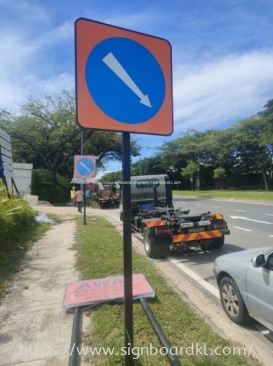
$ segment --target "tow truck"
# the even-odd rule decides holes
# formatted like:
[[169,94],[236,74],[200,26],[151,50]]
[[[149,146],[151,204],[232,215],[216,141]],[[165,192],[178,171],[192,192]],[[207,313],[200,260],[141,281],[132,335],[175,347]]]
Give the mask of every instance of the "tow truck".
[[[154,259],[169,256],[172,249],[180,249],[194,247],[198,247],[202,249],[219,249],[224,245],[225,235],[229,235],[230,231],[223,215],[219,213],[204,212],[204,213],[190,215],[190,210],[174,209],[172,202],[172,195],[170,196],[171,191],[169,186],[165,187],[166,198],[162,193],[159,200],[157,188],[163,189],[161,184],[159,176],[140,176],[138,177],[132,177],[131,187],[132,203],[132,210],[131,214],[132,220],[132,230],[141,234],[143,238],[145,252],[147,256]],[[137,181],[146,182],[146,186],[143,182],[143,189],[147,189],[144,202],[139,196],[136,200],[136,194]],[[168,176],[164,175],[161,181],[168,185]],[[146,194],[148,190],[151,194]],[[122,211],[120,217],[122,221]]]
[[97,189],[96,192],[96,201],[98,205],[100,208],[113,207],[119,207],[120,201],[120,189],[118,185],[98,183]]

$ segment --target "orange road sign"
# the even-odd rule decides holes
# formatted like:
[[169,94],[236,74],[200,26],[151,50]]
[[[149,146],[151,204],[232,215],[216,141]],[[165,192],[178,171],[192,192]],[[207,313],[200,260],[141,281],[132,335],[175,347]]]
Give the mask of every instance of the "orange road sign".
[[98,22],[81,18],[75,22],[76,85],[76,98],[77,120],[80,126],[85,128],[160,135],[170,135],[173,131],[171,44],[167,40],[160,38]]
[[[104,278],[91,280],[81,281],[69,284],[66,287],[63,302],[63,307],[68,308],[73,307],[117,300],[124,300],[124,276],[113,276]],[[138,299],[142,297],[147,298],[154,298],[155,293],[143,274],[133,274],[133,298]]]

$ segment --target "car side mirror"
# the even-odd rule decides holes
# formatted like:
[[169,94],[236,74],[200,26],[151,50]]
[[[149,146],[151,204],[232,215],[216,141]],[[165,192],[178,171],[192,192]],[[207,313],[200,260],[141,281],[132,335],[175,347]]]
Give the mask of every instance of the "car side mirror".
[[252,259],[252,263],[253,267],[258,268],[256,267],[260,267],[264,265],[265,265],[266,261],[265,260],[265,256],[262,254],[261,254],[257,256]]

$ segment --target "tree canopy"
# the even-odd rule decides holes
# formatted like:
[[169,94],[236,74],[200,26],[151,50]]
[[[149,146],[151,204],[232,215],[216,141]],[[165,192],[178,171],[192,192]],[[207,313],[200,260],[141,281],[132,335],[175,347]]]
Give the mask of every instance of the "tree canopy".
[[172,180],[182,180],[181,188],[186,187],[190,188],[190,176],[196,179],[197,166],[198,168],[198,178],[200,174],[201,187],[205,188],[218,187],[263,187],[267,190],[272,186],[273,164],[273,99],[267,102],[263,111],[259,112],[254,116],[240,120],[225,130],[210,130],[203,132],[194,130],[190,130],[180,137],[164,143],[160,149],[159,153],[152,157],[143,159],[132,165],[132,175],[138,175],[166,173],[169,174]]
[[[265,104],[264,109],[253,116],[238,121],[225,130],[210,130],[203,132],[192,130],[186,132],[180,137],[164,143],[160,148],[159,152],[152,157],[147,157],[133,164],[131,168],[132,175],[160,174],[165,173],[170,175],[171,180],[181,181],[181,188],[190,188],[189,172],[194,168],[198,167],[198,176],[202,188],[209,188],[216,187],[221,180],[221,187],[263,187],[267,190],[272,186],[273,166],[273,98]],[[81,136],[84,143],[84,155],[95,155],[97,159],[97,166],[102,167],[105,162],[114,159],[121,159],[122,155],[121,133],[86,129],[82,130],[75,120],[75,96],[73,92],[64,91],[58,95],[48,95],[41,99],[29,97],[23,105],[20,115],[14,115],[5,110],[0,110],[0,126],[11,135],[14,160],[18,162],[34,163],[34,169],[47,169],[55,179],[58,173],[71,179],[73,172],[73,155],[81,155]],[[138,156],[140,149],[135,140],[131,139],[131,156]],[[102,178],[112,181],[120,179],[121,173],[115,172]]]
[[[64,91],[58,95],[47,95],[43,98],[29,97],[22,106],[21,113],[17,117],[4,110],[0,111],[0,126],[11,135],[14,161],[19,162],[33,163],[35,169],[42,168],[48,169],[56,180],[57,173],[71,178],[73,174],[73,161],[74,155],[81,155],[81,133],[83,139],[84,155],[95,155],[97,160],[97,166],[100,167],[107,161],[113,159],[121,159],[122,149],[121,138],[121,134],[116,132],[94,130],[90,129],[83,129],[76,123],[75,102],[75,96],[73,92]],[[132,156],[138,156],[140,149],[136,142],[131,139],[131,152]]]

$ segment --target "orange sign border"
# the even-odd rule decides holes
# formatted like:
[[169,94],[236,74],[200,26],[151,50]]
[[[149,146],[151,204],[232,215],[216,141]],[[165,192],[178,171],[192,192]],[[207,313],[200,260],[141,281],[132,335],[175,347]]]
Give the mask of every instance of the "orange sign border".
[[[80,126],[84,128],[88,128],[121,132],[127,132],[168,136],[172,134],[173,130],[173,109],[172,86],[172,70],[171,45],[167,40],[103,23],[83,18],[78,18],[75,23],[75,53],[76,97],[76,109],[77,121]],[[105,40],[113,37],[122,37],[131,39],[141,44],[151,52],[158,62],[162,70],[165,80],[165,97],[162,106],[155,116],[145,122],[137,124],[126,124],[113,119],[102,111],[93,100],[87,88],[85,76],[85,68],[87,59],[91,51],[96,45]]]

